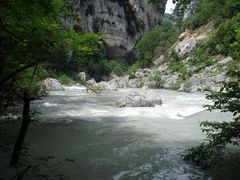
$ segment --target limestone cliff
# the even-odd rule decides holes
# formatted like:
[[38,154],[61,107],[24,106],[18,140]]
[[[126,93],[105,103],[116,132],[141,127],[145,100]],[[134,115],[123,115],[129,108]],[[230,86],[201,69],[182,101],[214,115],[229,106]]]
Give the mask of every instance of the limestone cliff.
[[179,3],[177,3],[173,13],[174,19],[180,19],[178,20],[184,21],[188,19],[190,17],[196,12],[198,4],[200,3],[200,0],[191,0],[189,4],[185,6],[184,6]]
[[104,32],[105,34],[104,40],[109,47],[106,53],[111,58],[122,56],[133,49],[137,41],[143,34],[145,32],[152,28],[161,24],[163,15],[165,10],[166,0],[163,0],[162,3],[156,4],[152,4],[147,1],[149,0],[74,0],[74,4],[75,10],[81,19],[80,24],[75,23],[71,24],[78,30],[82,30],[90,32]]

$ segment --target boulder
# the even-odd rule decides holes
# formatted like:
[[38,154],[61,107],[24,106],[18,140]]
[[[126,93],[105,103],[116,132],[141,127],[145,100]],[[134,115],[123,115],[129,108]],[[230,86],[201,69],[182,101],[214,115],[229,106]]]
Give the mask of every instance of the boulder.
[[95,79],[90,79],[92,80],[88,80],[86,83],[89,85],[95,85],[96,83]]
[[124,76],[120,78],[119,77],[119,82],[118,87],[121,88],[127,88],[129,83],[129,75],[125,75],[127,76]]
[[136,78],[143,78],[144,77],[144,73],[141,71],[136,71],[138,72],[134,72],[136,73],[134,74]]
[[100,89],[111,90],[117,90],[118,88],[117,84],[116,84],[112,82],[114,80],[109,81],[111,82],[102,81],[96,84],[98,85],[95,86],[102,88]]
[[142,71],[144,75],[144,76],[148,76],[152,74],[152,70],[148,68],[143,69]]
[[152,91],[147,88],[143,87],[145,88],[138,90],[131,93],[125,97],[121,99],[116,103],[117,107],[149,107],[153,107],[156,105],[160,105],[162,104],[162,100]]
[[222,65],[227,63],[233,61],[233,58],[228,56],[229,57],[226,57],[218,62],[218,64],[222,64]]
[[86,81],[86,76],[85,72],[81,72],[77,74],[77,77],[82,81]]
[[106,83],[109,84],[106,86],[109,86],[105,89],[117,89],[119,85],[119,80],[116,78],[113,79]]
[[153,63],[155,66],[159,66],[164,63],[165,59],[165,58],[162,54],[161,56],[153,61]]
[[63,91],[65,90],[62,84],[60,83],[59,82],[57,79],[52,78],[48,78],[44,80],[41,82],[41,88],[42,90],[53,91]]
[[181,79],[178,75],[174,74],[176,75],[170,75],[162,76],[162,79],[164,83],[163,82],[163,87],[167,89],[169,89],[174,86],[177,82],[178,81]]
[[138,87],[138,83],[139,85],[140,83],[138,79],[130,79],[129,82],[128,87],[131,88],[137,88]]

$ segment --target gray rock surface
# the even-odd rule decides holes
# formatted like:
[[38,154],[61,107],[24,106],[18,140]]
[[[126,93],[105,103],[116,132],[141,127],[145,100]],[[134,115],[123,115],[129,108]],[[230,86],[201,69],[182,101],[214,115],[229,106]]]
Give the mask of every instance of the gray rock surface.
[[219,61],[218,64],[225,64],[229,62],[233,61],[233,58],[229,56],[227,57],[226,57]]
[[179,77],[178,75],[165,75],[167,76],[162,76],[162,79],[164,83],[163,86],[164,88],[169,89],[173,87],[177,82],[180,78]]
[[198,35],[197,33],[191,34],[188,32],[184,32],[184,33],[180,35],[181,39],[176,45],[175,47],[175,51],[178,55],[178,56],[182,58],[183,57],[190,53],[195,47],[197,42],[197,41],[205,39],[208,36],[202,35],[204,34]]
[[95,85],[96,83],[95,79],[91,79],[85,82],[89,85]]
[[142,88],[144,89],[137,90],[131,93],[127,96],[121,99],[116,103],[117,107],[153,107],[156,105],[160,105],[162,104],[162,100],[150,90],[147,88]]
[[63,91],[65,90],[62,84],[60,83],[59,82],[57,79],[52,78],[48,78],[44,80],[41,82],[41,88],[42,90],[53,91]]
[[86,73],[85,72],[81,72],[77,74],[77,77],[82,81],[86,81]]
[[125,55],[126,51],[131,51],[135,45],[136,41],[143,35],[143,33],[161,24],[167,0],[162,0],[162,3],[153,4],[146,0],[74,0],[74,5],[76,13],[80,16],[80,23],[69,21],[68,20],[68,24],[72,26],[77,30],[81,31],[82,30],[90,32],[102,32],[106,33],[104,40],[110,46],[106,54],[110,57],[117,57]]

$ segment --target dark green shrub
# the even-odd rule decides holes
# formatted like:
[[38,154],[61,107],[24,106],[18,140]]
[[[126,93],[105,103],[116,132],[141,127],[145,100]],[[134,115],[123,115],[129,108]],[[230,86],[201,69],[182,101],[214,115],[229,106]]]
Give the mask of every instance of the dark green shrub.
[[217,93],[211,92],[208,96],[207,94],[207,99],[212,100],[214,104],[205,106],[211,111],[217,109],[222,111],[220,112],[230,112],[233,116],[233,120],[228,122],[222,121],[224,122],[211,122],[207,121],[201,122],[202,131],[206,134],[207,138],[205,142],[196,147],[190,148],[184,159],[195,163],[203,167],[207,167],[212,165],[218,163],[223,157],[224,148],[229,144],[233,144],[234,145],[239,146],[240,140],[240,133],[239,129],[240,125],[240,82],[238,81],[240,76],[240,71],[236,71],[233,75],[238,78],[236,79],[238,80],[225,83],[223,88]]
[[196,13],[188,19],[185,23],[186,28],[194,29],[211,21],[213,21],[215,26],[216,27],[217,27],[223,22],[227,19],[229,19],[235,15],[240,12],[240,1],[236,0],[202,0],[198,5]]
[[127,70],[127,66],[125,62],[126,61],[120,60],[114,60],[116,61],[111,61],[109,62],[110,64],[111,69],[112,73],[118,76],[123,76]]
[[220,53],[224,55],[231,55],[235,57],[240,56],[238,55],[239,49],[238,50],[239,40],[238,34],[237,34],[240,28],[240,13],[237,14],[237,15],[230,19],[220,25],[216,33],[211,37],[209,39],[206,45],[210,54],[215,54]]
[[210,57],[206,50],[206,48],[203,44],[199,43],[193,51],[190,56],[190,57],[189,61],[190,65],[203,67],[208,66],[214,64],[214,60]]
[[60,76],[59,77],[58,79],[60,83],[65,85],[69,85],[73,83],[73,80],[69,77],[66,75],[64,74]]
[[176,41],[179,34],[173,24],[169,21],[165,21],[161,26],[150,31],[144,34],[144,35],[139,41],[136,46],[136,47],[138,54],[138,58],[140,62],[141,67],[146,67],[152,65],[152,60],[155,54],[157,49],[163,53]]
[[139,61],[135,61],[137,62],[135,63],[131,66],[128,68],[128,73],[130,76],[133,72],[134,74],[139,68],[140,70],[141,65],[140,67],[140,62]]
[[183,64],[182,62],[176,61],[171,61],[168,66],[168,70],[172,73],[179,73],[181,78],[183,78],[185,81],[190,75],[190,74],[187,69]]

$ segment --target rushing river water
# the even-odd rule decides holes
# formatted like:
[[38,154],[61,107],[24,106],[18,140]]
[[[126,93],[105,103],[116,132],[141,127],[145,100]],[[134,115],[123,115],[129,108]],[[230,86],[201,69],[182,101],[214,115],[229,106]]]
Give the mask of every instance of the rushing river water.
[[203,105],[209,103],[202,94],[195,94],[162,90],[153,90],[162,98],[163,102],[162,106],[134,108],[118,108],[114,106],[118,99],[127,95],[132,89],[126,89],[105,92],[100,95],[89,93],[82,89],[76,88],[69,88],[63,92],[52,92],[49,96],[34,102],[32,108],[42,113],[36,117],[40,122],[32,126],[29,129],[26,141],[30,144],[34,156],[53,155],[56,162],[66,158],[74,159],[74,163],[66,163],[57,169],[58,172],[76,180],[106,180],[110,179],[117,180],[150,180],[165,179],[170,180],[211,179],[215,176],[221,179],[222,172],[216,172],[212,173],[206,172],[197,167],[188,164],[183,161],[182,156],[187,148],[198,144],[202,141],[204,137],[200,131],[199,122],[205,120],[223,120],[230,119],[229,115],[216,112],[208,112],[203,109]]

